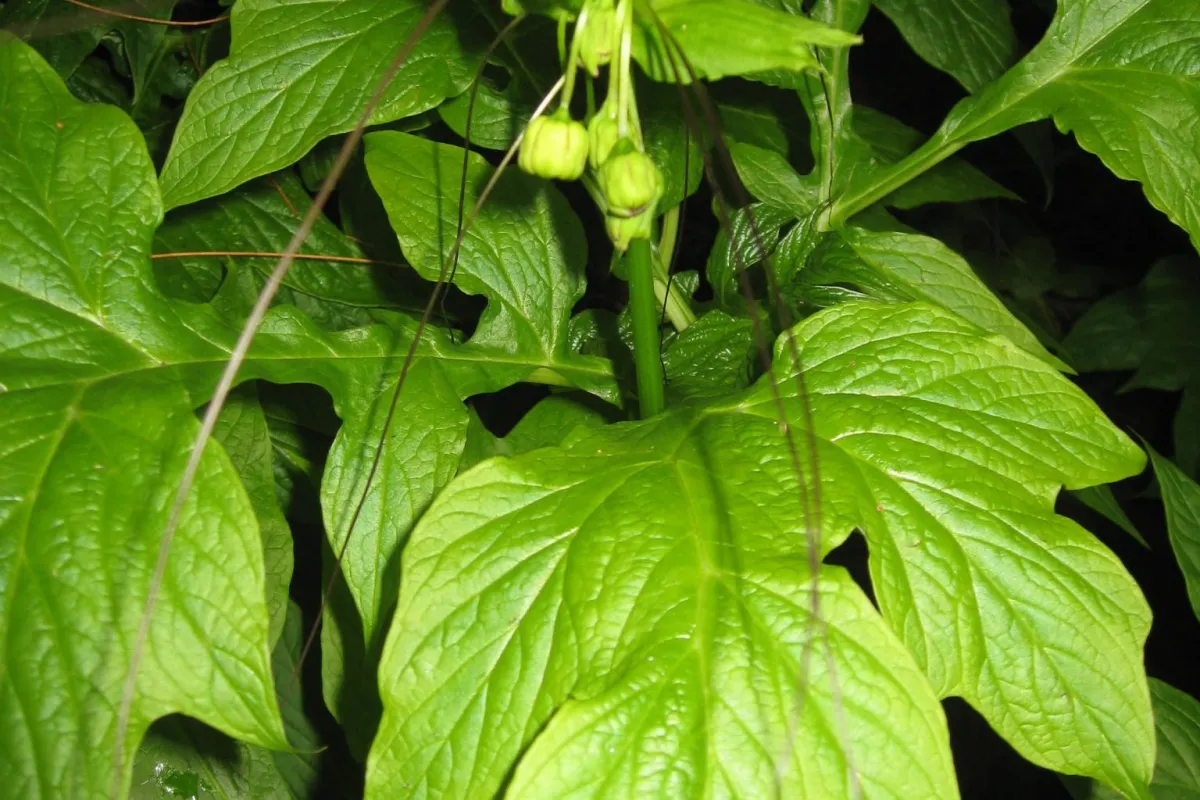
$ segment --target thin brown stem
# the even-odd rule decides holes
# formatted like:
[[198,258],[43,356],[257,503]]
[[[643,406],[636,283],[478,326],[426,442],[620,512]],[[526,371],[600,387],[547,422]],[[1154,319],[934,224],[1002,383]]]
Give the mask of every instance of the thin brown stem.
[[90,4],[81,0],[64,0],[70,4],[103,15],[132,21],[176,27],[200,27],[214,24],[228,20],[230,15],[224,15],[204,20],[190,21],[179,21],[149,17],[116,10]]
[[[157,253],[151,255],[151,260],[161,260],[191,258],[218,258],[222,257],[243,258],[267,258],[282,259],[286,253],[266,251],[177,251],[179,252]],[[343,256],[319,254],[295,253],[290,257],[295,261],[312,261],[342,263],[361,265],[373,265],[405,268],[409,265],[398,262],[383,261],[364,257]]]

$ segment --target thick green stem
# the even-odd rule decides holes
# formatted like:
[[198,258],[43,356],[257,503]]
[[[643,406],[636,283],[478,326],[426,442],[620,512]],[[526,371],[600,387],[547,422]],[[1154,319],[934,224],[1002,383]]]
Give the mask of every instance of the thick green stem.
[[649,240],[639,239],[632,242],[625,257],[628,277],[634,339],[634,352],[639,402],[642,418],[648,418],[661,412],[665,407],[664,377],[660,351],[659,324],[659,307],[654,287],[654,275]]

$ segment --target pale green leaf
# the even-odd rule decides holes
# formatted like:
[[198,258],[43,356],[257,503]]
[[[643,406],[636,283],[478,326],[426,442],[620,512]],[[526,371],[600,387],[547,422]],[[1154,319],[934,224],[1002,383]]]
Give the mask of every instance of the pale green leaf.
[[[386,713],[368,764],[368,797],[415,791],[445,797],[491,796],[530,739],[507,794],[514,797],[695,796],[706,792],[827,797],[847,795],[823,643],[817,641],[802,713],[797,711],[800,656],[810,635],[806,562],[794,556],[800,516],[793,494],[779,506],[756,488],[758,480],[787,481],[786,460],[760,457],[757,447],[778,439],[771,421],[672,414],[649,423],[611,428],[575,439],[568,449],[486,462],[452,483],[421,522],[405,555],[405,584],[380,675]],[[819,580],[848,728],[874,745],[855,750],[855,766],[863,781],[907,796],[955,797],[944,717],[922,676],[846,574],[831,567]]]
[[[1149,608],[1117,557],[1073,522],[1052,513],[1056,490],[1110,482],[1142,471],[1144,453],[1105,419],[1093,403],[1053,368],[996,336],[986,336],[959,318],[926,306],[866,306],[849,304],[816,316],[800,328],[801,351],[814,421],[822,439],[837,445],[821,452],[823,473],[849,461],[860,476],[854,484],[826,490],[827,503],[853,493],[854,523],[865,532],[871,552],[871,578],[881,610],[918,658],[940,696],[963,696],[1024,758],[1060,771],[1087,774],[1129,790],[1148,781],[1153,752],[1152,727],[1141,652],[1149,626]],[[788,362],[790,348],[780,348],[779,357]]]
[[[190,94],[160,179],[168,209],[220,194],[248,180],[292,164],[326,136],[351,130],[394,56],[427,9],[424,0],[241,0],[233,8],[231,55],[208,71]],[[425,31],[370,120],[376,124],[418,114],[463,91],[473,76],[475,50],[454,14],[444,13]]]
[[489,432],[477,414],[472,413],[467,434],[467,443],[460,465],[461,472],[488,458],[499,456],[511,457],[542,448],[559,445],[578,429],[589,430],[603,426],[612,421],[612,407],[600,408],[601,403],[594,397],[580,393],[553,394],[542,400],[526,413],[506,436],[498,437]]
[[1187,587],[1187,592],[1194,612],[1200,620],[1200,486],[1170,461],[1148,447],[1166,512],[1168,536]]
[[[565,448],[488,462],[452,481],[419,524],[404,555],[405,581],[380,671],[385,714],[368,765],[368,796],[413,790],[448,797],[490,795],[514,766],[512,796],[587,797],[613,793],[665,797],[711,793],[829,797],[849,795],[838,738],[832,712],[826,642],[837,669],[854,770],[868,790],[905,797],[954,797],[942,717],[859,593],[836,568],[824,568],[818,580],[831,639],[815,643],[804,711],[792,718],[795,748],[780,747],[795,698],[797,659],[809,634],[801,492],[779,490],[795,481],[769,387],[762,384],[724,405],[680,411],[574,438]],[[850,304],[820,313],[797,327],[824,494],[821,555],[858,527],[869,537],[874,588],[882,611],[942,695],[963,695],[1028,759],[1128,788],[1149,781],[1154,733],[1140,653],[1150,624],[1146,603],[1116,557],[1090,535],[1052,510],[1057,488],[1116,480],[1140,469],[1144,455],[1055,369],[934,306]],[[804,414],[786,345],[778,345],[776,366],[792,429],[803,437]]]
[[[497,365],[507,363],[523,377],[537,371],[551,373],[570,385],[611,396],[611,369],[601,360],[570,354],[566,334],[570,310],[583,293],[586,250],[582,226],[561,193],[544,182],[511,170],[498,181],[484,212],[476,218],[462,246],[452,280],[467,294],[484,295],[489,301],[469,344],[473,352],[486,353]],[[425,279],[437,280],[454,243],[456,218],[463,163],[463,149],[401,133],[381,132],[367,136],[367,167],[408,260]],[[466,208],[471,209],[493,170],[482,157],[471,153],[467,173]]]

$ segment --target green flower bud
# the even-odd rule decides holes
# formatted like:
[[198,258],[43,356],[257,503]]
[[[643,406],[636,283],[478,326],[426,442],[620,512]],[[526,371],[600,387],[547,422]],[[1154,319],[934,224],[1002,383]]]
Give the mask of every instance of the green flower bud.
[[588,127],[589,149],[589,162],[593,169],[598,169],[606,160],[620,139],[619,126],[616,117],[608,114],[603,107],[590,121]]
[[521,145],[518,161],[520,168],[527,173],[548,179],[575,180],[581,176],[587,164],[588,140],[587,131],[581,123],[572,119],[563,111],[550,116],[544,116],[534,119],[529,125]]
[[598,182],[607,203],[607,211],[610,216],[633,217],[651,209],[663,192],[663,181],[660,172],[647,154],[627,147],[623,141],[607,158],[598,171]]
[[598,75],[600,67],[610,63],[614,50],[616,34],[616,16],[613,7],[591,9],[584,27],[579,32],[580,38],[578,56],[579,64],[594,77]]
[[653,232],[654,209],[650,208],[635,216],[615,216],[610,214],[606,218],[606,226],[608,234],[616,249],[623,253],[635,239],[650,239]]

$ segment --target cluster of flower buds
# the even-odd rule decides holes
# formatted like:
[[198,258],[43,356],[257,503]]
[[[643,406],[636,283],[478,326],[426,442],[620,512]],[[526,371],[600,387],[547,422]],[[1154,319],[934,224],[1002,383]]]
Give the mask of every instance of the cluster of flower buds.
[[518,163],[523,171],[542,178],[567,181],[579,179],[589,165],[593,171],[606,217],[606,228],[615,246],[623,252],[634,239],[651,238],[656,207],[663,194],[663,176],[644,149],[632,97],[628,64],[614,64],[608,99],[586,126],[571,117],[568,109],[575,68],[582,67],[595,77],[600,67],[613,61],[622,26],[630,24],[628,6],[624,15],[618,13],[612,0],[587,0],[573,47],[574,57],[567,62],[568,73],[562,106],[555,112],[531,121],[520,149]]

